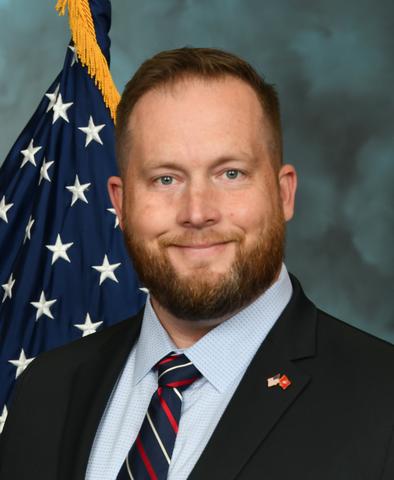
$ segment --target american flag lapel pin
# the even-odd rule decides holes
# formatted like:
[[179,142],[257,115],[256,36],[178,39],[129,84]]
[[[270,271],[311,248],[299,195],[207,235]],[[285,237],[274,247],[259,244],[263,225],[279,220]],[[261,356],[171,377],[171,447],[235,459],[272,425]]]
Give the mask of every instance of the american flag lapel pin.
[[292,383],[289,378],[285,375],[281,375],[280,373],[272,377],[267,378],[267,385],[269,388],[272,387],[279,385],[283,390],[287,389],[291,384]]
[[268,387],[272,387],[278,385],[280,380],[281,375],[279,374],[276,375],[267,379],[267,381]]

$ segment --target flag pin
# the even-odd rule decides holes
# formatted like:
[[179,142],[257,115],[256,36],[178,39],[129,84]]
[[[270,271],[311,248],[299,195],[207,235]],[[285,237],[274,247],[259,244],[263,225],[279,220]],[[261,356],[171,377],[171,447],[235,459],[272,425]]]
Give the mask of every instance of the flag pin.
[[292,383],[286,375],[276,374],[276,375],[267,379],[267,383],[268,387],[273,387],[278,385],[284,390],[288,388],[291,384]]

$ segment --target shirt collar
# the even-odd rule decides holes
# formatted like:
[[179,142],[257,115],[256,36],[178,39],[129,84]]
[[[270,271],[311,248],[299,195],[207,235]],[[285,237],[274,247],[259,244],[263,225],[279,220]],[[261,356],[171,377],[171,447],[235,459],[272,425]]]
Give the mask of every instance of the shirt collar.
[[[284,309],[292,295],[292,285],[286,267],[282,264],[281,272],[277,280],[261,295],[253,302],[235,315],[211,330],[192,346],[183,351],[208,381],[218,390],[222,392],[240,375],[244,372],[262,342]],[[136,348],[135,373],[135,383],[139,382],[154,366],[158,361],[172,351],[179,352],[155,314],[148,296],[145,308],[141,332]]]
[[134,383],[136,384],[141,381],[144,376],[166,355],[173,351],[177,351],[177,348],[159,321],[152,307],[149,294],[148,294],[142,323],[141,332],[136,347],[135,368]]

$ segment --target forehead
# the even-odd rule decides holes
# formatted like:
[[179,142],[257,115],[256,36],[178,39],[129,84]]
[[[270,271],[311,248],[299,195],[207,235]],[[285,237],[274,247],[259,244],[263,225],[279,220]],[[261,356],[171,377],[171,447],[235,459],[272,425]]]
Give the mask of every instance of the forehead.
[[148,92],[142,96],[136,104],[129,119],[128,129],[131,134],[131,150],[146,158],[157,155],[174,155],[177,150],[180,155],[187,154],[190,158],[202,156],[209,152],[210,155],[221,154],[223,149],[233,150],[237,148],[253,155],[254,150],[263,148],[270,141],[270,129],[255,91],[246,83],[238,78],[228,76],[217,79],[209,79],[189,78]]

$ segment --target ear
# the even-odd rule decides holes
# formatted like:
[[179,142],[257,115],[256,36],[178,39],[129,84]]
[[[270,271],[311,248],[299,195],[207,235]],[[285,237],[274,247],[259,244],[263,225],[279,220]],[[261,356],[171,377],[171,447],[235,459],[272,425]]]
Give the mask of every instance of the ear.
[[107,186],[111,202],[116,212],[116,214],[119,220],[119,224],[121,229],[123,230],[122,218],[123,196],[123,183],[121,178],[117,176],[112,176],[108,178]]
[[297,176],[295,168],[291,165],[287,164],[282,166],[279,172],[278,176],[280,193],[284,217],[287,222],[294,216],[295,195],[297,187]]

